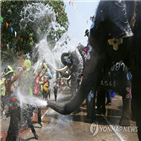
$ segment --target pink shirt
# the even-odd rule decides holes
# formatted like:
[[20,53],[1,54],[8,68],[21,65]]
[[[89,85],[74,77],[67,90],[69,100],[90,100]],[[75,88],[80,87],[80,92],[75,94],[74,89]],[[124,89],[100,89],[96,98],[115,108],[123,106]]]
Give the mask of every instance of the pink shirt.
[[40,93],[40,84],[39,84],[41,77],[37,77],[35,81],[34,88],[34,94],[35,94],[39,95]]

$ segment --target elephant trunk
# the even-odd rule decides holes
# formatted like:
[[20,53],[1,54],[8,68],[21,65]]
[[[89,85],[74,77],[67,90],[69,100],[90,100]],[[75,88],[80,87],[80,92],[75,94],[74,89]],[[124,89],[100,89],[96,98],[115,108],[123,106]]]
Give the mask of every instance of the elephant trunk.
[[88,61],[87,59],[86,66],[84,72],[83,79],[79,90],[76,95],[75,95],[71,101],[64,105],[56,103],[50,101],[46,102],[49,104],[46,106],[50,107],[59,113],[64,114],[64,115],[72,113],[74,111],[80,106],[87,96],[92,88],[93,86],[94,90],[96,90],[97,82],[101,72],[102,68],[104,65],[106,61],[106,56],[103,54],[97,54],[92,50],[90,53],[91,57]]

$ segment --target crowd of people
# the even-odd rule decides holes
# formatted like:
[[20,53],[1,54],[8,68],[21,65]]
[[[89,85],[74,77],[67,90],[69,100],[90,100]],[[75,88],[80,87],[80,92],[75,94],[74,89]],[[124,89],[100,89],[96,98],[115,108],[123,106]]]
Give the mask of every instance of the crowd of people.
[[[1,75],[0,85],[1,91],[1,114],[3,115],[10,116],[10,122],[7,134],[6,141],[15,140],[18,138],[19,133],[22,122],[23,121],[21,121],[23,117],[20,116],[24,113],[25,113],[24,121],[26,121],[31,129],[32,133],[33,133],[35,138],[38,139],[38,136],[32,122],[31,118],[35,109],[38,111],[38,121],[37,121],[42,128],[41,113],[41,107],[35,107],[29,103],[22,103],[22,108],[21,105],[20,100],[18,94],[18,89],[24,93],[24,96],[31,96],[35,97],[39,99],[48,100],[51,98],[51,90],[53,94],[54,92],[54,100],[57,101],[57,98],[58,88],[60,88],[63,82],[61,82],[61,78],[58,78],[54,83],[52,87],[50,85],[50,80],[53,76],[52,75],[45,64],[44,62],[43,64],[39,70],[32,73],[32,71],[27,70],[27,66],[23,64],[23,59],[19,58],[21,59],[19,64],[20,66],[18,71],[14,71],[12,67],[8,64],[4,69],[2,74]],[[5,110],[5,107],[8,107],[7,110]]]

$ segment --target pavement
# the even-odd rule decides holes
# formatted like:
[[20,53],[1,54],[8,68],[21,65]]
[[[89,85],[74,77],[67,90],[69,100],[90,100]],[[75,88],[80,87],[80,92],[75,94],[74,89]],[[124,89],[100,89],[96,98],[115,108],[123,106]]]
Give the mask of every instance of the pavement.
[[[37,120],[37,114],[35,111],[33,118],[34,126],[37,133],[39,137],[38,140],[41,141],[94,141],[92,140],[99,141],[138,141],[137,133],[135,129],[136,129],[135,122],[131,121],[130,120],[131,125],[127,128],[126,126],[125,128],[118,125],[121,117],[122,109],[122,101],[121,96],[117,95],[114,95],[116,96],[112,98],[112,102],[111,106],[106,106],[106,116],[102,115],[97,115],[97,118],[91,123],[86,122],[85,118],[86,116],[86,106],[82,107],[80,107],[80,112],[73,114],[75,113],[73,113],[69,115],[62,115],[56,112],[50,108],[43,108],[42,113],[42,123],[43,127],[39,127],[41,126],[36,122]],[[23,127],[25,128],[21,128],[19,136],[19,141],[36,141],[35,137],[34,136],[29,128]],[[63,87],[63,88],[59,90],[59,92],[57,102],[60,103],[65,103],[70,100],[72,96],[70,93],[70,89],[67,87]],[[8,126],[9,119],[2,118],[1,120],[2,124],[1,140],[4,141],[6,136],[6,122]],[[50,100],[54,100],[54,95],[52,94]],[[117,130],[117,128],[119,129],[121,130]]]

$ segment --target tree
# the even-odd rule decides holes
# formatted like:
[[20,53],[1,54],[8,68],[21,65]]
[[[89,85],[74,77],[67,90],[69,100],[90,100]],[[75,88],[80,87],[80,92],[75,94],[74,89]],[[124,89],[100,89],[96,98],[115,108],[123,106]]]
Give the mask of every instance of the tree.
[[[26,27],[22,29],[20,28],[20,24],[22,24],[22,23],[21,19],[23,18],[23,14],[22,13],[27,6],[28,8],[28,4],[35,4],[37,5],[41,3],[44,5],[48,5],[51,6],[56,14],[55,15],[56,21],[58,25],[57,26],[59,27],[58,30],[54,30],[54,28],[51,28],[47,35],[47,40],[52,42],[49,43],[54,45],[60,38],[61,38],[62,34],[66,32],[68,29],[69,24],[67,14],[65,13],[64,2],[62,1],[38,1],[34,2],[30,1],[2,1],[1,4],[1,16],[3,19],[3,21],[1,25],[1,43],[3,43],[2,52],[2,59],[4,60],[9,59],[6,57],[7,47],[7,43],[9,46],[9,50],[12,52],[22,52],[27,53],[32,51],[32,47],[40,40],[44,37],[43,33],[48,30],[49,26],[48,22],[49,23],[50,23],[52,19],[52,17],[42,17],[42,19],[38,20],[37,21],[38,28],[37,29],[34,23],[28,22]],[[31,8],[32,12],[35,12],[36,8]],[[8,28],[6,28],[6,23],[8,23]],[[17,32],[17,36],[15,38],[15,32]],[[13,33],[12,31],[13,28]]]

